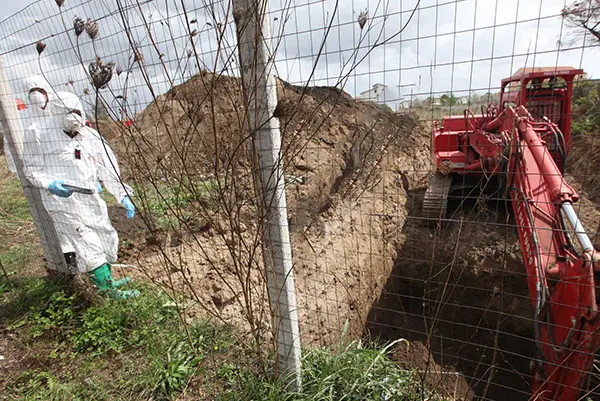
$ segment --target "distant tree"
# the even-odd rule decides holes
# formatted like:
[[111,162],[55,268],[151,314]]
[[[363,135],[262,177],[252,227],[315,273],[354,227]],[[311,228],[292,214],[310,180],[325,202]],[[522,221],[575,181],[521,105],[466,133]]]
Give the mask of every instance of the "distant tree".
[[440,101],[441,105],[446,106],[452,106],[456,104],[458,100],[452,93],[448,93],[450,94],[445,94],[440,97]]
[[567,25],[575,30],[574,40],[585,38],[590,42],[594,44],[600,44],[600,0],[578,0],[573,2],[570,6],[566,7],[562,10],[561,14]]
[[383,110],[389,112],[393,112],[393,110],[389,105],[385,104],[378,104],[379,107]]
[[583,134],[588,134],[597,132],[600,125],[600,89],[599,84],[588,81],[581,81],[574,84],[573,95],[573,119],[571,131],[574,135]]
[[430,106],[434,104],[435,102],[435,98],[433,97],[428,97],[422,101],[422,105],[426,106]]
[[472,104],[477,104],[482,102],[483,101],[481,96],[476,93],[472,93],[469,97],[469,102]]
[[494,101],[498,96],[495,95],[490,92],[487,92],[481,96],[480,101],[484,103],[489,103]]

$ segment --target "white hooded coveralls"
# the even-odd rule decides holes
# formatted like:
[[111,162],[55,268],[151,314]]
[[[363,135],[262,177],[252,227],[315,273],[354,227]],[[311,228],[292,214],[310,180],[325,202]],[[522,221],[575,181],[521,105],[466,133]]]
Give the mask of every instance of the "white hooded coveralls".
[[[26,171],[29,160],[23,149],[27,132],[46,132],[52,129],[59,129],[53,125],[52,119],[52,105],[58,96],[75,96],[67,92],[54,92],[50,84],[41,76],[36,75],[25,78],[24,85],[25,98],[27,99],[27,109],[19,113],[24,131],[21,137],[15,138],[17,147],[20,152],[24,168]],[[68,237],[57,231],[62,252],[65,253],[76,252]],[[44,105],[40,103],[41,98],[33,99],[30,96],[30,91],[35,88],[40,88],[47,92],[48,102],[43,110]],[[7,150],[6,155],[9,168],[16,177],[17,174],[12,154]],[[8,149],[5,138],[5,150]],[[37,99],[37,103],[33,101]]]
[[[84,125],[82,117],[78,135],[71,138],[64,131],[70,123],[64,118],[73,110],[79,110],[84,117],[82,104],[76,95],[58,97],[52,104],[52,118],[48,119],[49,124],[31,125],[25,134],[26,139],[24,149],[28,162],[25,169],[27,178],[35,185],[42,188],[42,201],[52,219],[59,235],[68,238],[75,250],[78,270],[83,273],[88,272],[106,263],[113,263],[117,260],[118,234],[111,225],[106,204],[96,190],[96,183],[99,178],[106,188],[117,200],[120,204],[125,196],[131,195],[131,190],[120,182],[120,173],[116,158],[106,142],[101,137],[98,132]],[[59,197],[50,193],[47,188],[54,180],[64,180],[66,184],[71,184],[93,190],[93,194],[89,195],[75,192],[68,198]]]
[[[30,124],[37,121],[41,118],[50,116],[50,103],[54,97],[54,93],[48,82],[42,76],[34,75],[24,79],[24,89],[27,108],[23,111],[19,112],[19,116],[22,120],[22,125],[24,132]],[[40,104],[33,104],[29,97],[32,88],[37,88],[44,89],[48,96],[48,103],[46,109],[42,110]],[[9,148],[5,132],[3,138],[4,151],[7,161],[9,170],[17,177],[17,171],[13,156]],[[24,139],[18,131],[13,138],[18,153],[22,155]]]

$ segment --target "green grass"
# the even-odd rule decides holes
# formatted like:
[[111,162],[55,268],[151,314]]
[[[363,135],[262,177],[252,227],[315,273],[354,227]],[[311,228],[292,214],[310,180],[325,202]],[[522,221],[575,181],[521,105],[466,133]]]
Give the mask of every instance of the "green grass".
[[12,282],[2,296],[0,315],[19,341],[31,349],[43,351],[32,356],[38,360],[37,366],[48,366],[48,369],[27,369],[9,381],[8,393],[13,400],[43,400],[84,399],[105,400],[128,399],[169,399],[184,388],[191,376],[196,373],[202,361],[230,346],[227,332],[200,320],[190,323],[185,330],[174,307],[167,306],[169,298],[153,287],[142,286],[142,297],[128,302],[106,301],[98,306],[86,307],[84,301],[70,292],[68,286],[46,279],[32,279]]
[[402,369],[389,359],[387,354],[394,344],[383,347],[368,347],[361,341],[357,340],[336,349],[315,349],[308,351],[303,360],[302,388],[301,392],[286,392],[281,383],[263,378],[230,364],[222,364],[216,377],[229,385],[229,389],[223,394],[219,396],[218,400],[238,400],[240,394],[245,394],[247,400],[324,401],[344,400],[349,401],[375,401],[390,400],[419,401],[424,399],[441,400],[443,398],[429,393],[419,385],[419,381],[415,372]]
[[103,188],[103,190],[101,194],[102,199],[106,202],[107,206],[111,206],[118,205],[117,199],[111,194]]
[[25,197],[19,181],[9,172],[5,158],[0,158],[0,262],[3,268],[8,272],[22,271],[22,267],[31,264],[35,258],[39,258],[39,253],[31,251],[33,245],[37,245],[39,241],[29,209],[28,203]]
[[9,247],[4,246],[0,246],[0,261],[2,265],[7,272],[12,273],[20,269],[20,267],[28,264],[34,258],[38,256],[37,254],[31,252],[31,246],[19,244],[16,244]]
[[[137,285],[143,294],[137,299],[124,302],[106,300],[101,305],[92,306],[73,292],[70,284],[45,277],[31,277],[30,270],[37,273],[41,264],[38,252],[31,252],[31,246],[39,243],[20,184],[8,171],[4,160],[0,158],[0,262],[8,275],[0,274],[0,319],[3,339],[14,345],[4,356],[22,361],[1,380],[5,387],[0,394],[0,400],[93,400],[97,401],[194,399],[300,401],[319,400],[421,400],[413,373],[399,368],[387,358],[388,348],[370,347],[359,341],[332,349],[305,350],[302,392],[288,392],[282,384],[258,368],[257,358],[245,344],[235,343],[231,331],[201,319],[187,321],[185,325],[168,297],[154,286]],[[213,182],[199,182],[193,186],[161,184],[158,188],[146,185],[135,188],[137,197],[141,199],[150,214],[164,227],[176,225],[190,216],[199,201],[209,206],[216,187]],[[105,192],[107,202],[114,199]]]
[[20,183],[8,170],[5,162],[2,162],[2,166],[0,168],[0,175],[1,179],[0,184],[0,208],[2,215],[2,224],[10,225],[25,222],[32,222],[32,217],[29,211],[29,207],[21,186]]
[[[125,302],[107,300],[96,306],[88,306],[63,283],[44,278],[10,280],[1,296],[0,316],[14,339],[28,350],[26,358],[35,362],[6,378],[7,387],[0,399],[25,400],[170,400],[182,396],[191,399],[204,399],[202,395],[222,401],[235,400],[311,401],[324,400],[374,401],[389,400],[421,400],[424,393],[416,384],[416,377],[413,372],[401,369],[387,358],[390,347],[370,347],[359,341],[331,349],[317,349],[306,351],[303,364],[303,387],[301,392],[287,392],[284,385],[258,369],[256,357],[248,348],[235,343],[231,331],[201,319],[193,320],[184,326],[177,312],[163,293],[152,286],[141,286],[142,297]],[[439,399],[429,394],[429,400]]]
[[167,183],[159,182],[154,185],[150,184],[137,184],[133,186],[136,198],[140,200],[142,205],[142,210],[156,222],[157,227],[163,228],[178,227],[182,224],[191,220],[197,205],[202,203],[205,207],[209,207],[212,203],[211,199],[217,187],[215,182],[211,180],[204,181]]

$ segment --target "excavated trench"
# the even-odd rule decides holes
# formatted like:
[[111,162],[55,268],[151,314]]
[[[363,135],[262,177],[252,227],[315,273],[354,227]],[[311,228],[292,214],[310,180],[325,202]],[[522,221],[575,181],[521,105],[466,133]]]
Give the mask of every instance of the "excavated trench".
[[[530,363],[535,354],[535,346],[532,319],[533,311],[526,280],[517,233],[509,204],[504,201],[453,202],[449,206],[449,216],[453,219],[442,228],[427,226],[420,212],[424,188],[408,192],[408,217],[402,231],[405,240],[398,248],[392,272],[384,286],[380,296],[369,312],[364,334],[384,340],[404,339],[428,345],[429,350],[412,353],[398,353],[399,361],[409,366],[424,366],[423,358],[434,358],[430,370],[444,370],[444,375],[433,375],[435,381],[456,399],[477,399],[498,401],[528,399],[530,395]],[[595,229],[598,219],[598,211],[595,204],[584,198],[578,208],[584,226]],[[455,372],[460,372],[464,377],[462,393],[455,390],[462,387],[456,384]],[[600,392],[594,390],[589,396],[592,400],[600,399]],[[599,382],[593,375],[589,388],[596,388]],[[567,180],[577,188],[578,182],[568,175]],[[469,395],[469,387],[475,393]],[[429,380],[429,386],[436,385]],[[596,243],[598,238],[592,235]]]
[[[453,220],[443,228],[428,227],[419,214],[424,190],[409,192],[409,216],[402,233],[406,240],[398,249],[392,272],[384,286],[381,295],[369,312],[366,329],[369,336],[387,340],[403,339],[427,344],[435,363],[430,370],[441,386],[458,388],[453,371],[460,372],[478,399],[501,400],[528,399],[530,386],[529,363],[534,354],[532,311],[516,233],[512,227],[504,202],[470,203],[449,206]],[[462,393],[448,391],[458,399],[471,399],[463,387]],[[419,361],[400,360],[408,365],[419,365]],[[434,375],[434,369],[442,369],[446,373]],[[423,358],[422,354],[411,354],[412,358]]]

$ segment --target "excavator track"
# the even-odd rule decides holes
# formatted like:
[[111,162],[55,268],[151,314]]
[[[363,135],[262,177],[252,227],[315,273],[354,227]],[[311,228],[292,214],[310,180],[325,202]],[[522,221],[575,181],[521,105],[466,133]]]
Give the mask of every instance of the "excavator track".
[[435,220],[442,219],[446,217],[448,198],[452,183],[452,175],[445,175],[439,172],[435,172],[430,178],[428,188],[424,196],[422,206],[424,214],[427,219]]

